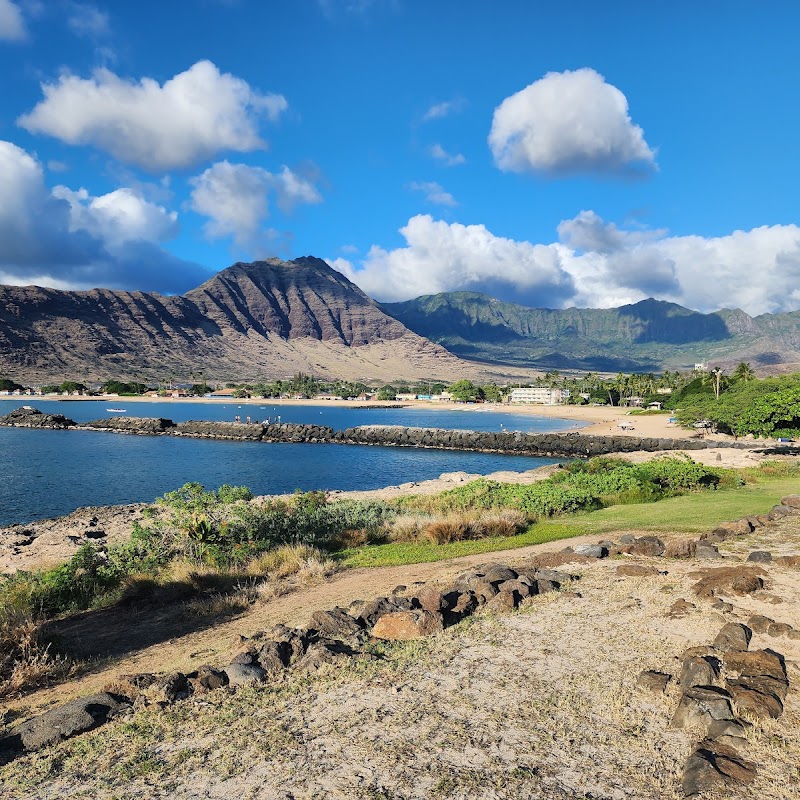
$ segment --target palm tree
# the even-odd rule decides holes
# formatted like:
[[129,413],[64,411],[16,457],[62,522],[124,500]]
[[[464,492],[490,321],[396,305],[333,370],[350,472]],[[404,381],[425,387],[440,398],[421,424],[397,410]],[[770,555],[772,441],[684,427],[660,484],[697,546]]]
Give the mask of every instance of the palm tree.
[[737,366],[731,376],[732,380],[737,381],[748,382],[755,379],[756,375],[750,364],[742,361]]

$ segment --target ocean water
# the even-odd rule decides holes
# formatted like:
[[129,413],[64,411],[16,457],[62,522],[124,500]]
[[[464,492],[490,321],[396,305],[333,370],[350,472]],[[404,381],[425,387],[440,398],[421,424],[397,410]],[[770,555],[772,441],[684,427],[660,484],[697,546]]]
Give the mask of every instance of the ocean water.
[[[559,460],[534,457],[403,448],[325,444],[275,444],[123,435],[89,431],[44,431],[0,427],[0,526],[67,514],[79,507],[147,501],[193,480],[213,489],[224,483],[247,486],[257,495],[316,489],[363,490],[438,477],[441,473],[460,470],[482,474],[504,469],[523,471]],[[0,416],[25,403],[48,413],[61,413],[79,422],[111,416],[106,408],[124,408],[129,416],[166,417],[178,422],[191,419],[232,420],[235,415],[261,420],[280,416],[283,422],[315,423],[341,428],[364,424],[390,424],[457,429],[547,432],[574,428],[568,421],[495,411],[439,411],[420,409],[358,409],[318,406],[189,403],[104,401],[39,401],[30,398],[0,399]]]

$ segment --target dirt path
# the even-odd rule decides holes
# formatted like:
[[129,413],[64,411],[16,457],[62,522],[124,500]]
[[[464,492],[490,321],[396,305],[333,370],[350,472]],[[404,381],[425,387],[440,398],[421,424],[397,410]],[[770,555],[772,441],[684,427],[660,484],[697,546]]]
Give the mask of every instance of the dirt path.
[[[577,564],[577,593],[551,593],[532,598],[520,611],[498,615],[481,613],[431,639],[412,643],[393,660],[335,666],[330,672],[287,679],[273,687],[207,695],[179,703],[166,712],[149,709],[44,753],[15,761],[0,780],[10,800],[138,797],[189,800],[247,797],[256,800],[376,800],[439,800],[596,797],[606,800],[679,800],[682,766],[702,729],[677,729],[670,723],[682,692],[674,678],[663,695],[637,688],[637,675],[648,668],[678,676],[683,649],[709,643],[727,621],[746,622],[753,612],[794,624],[800,619],[800,572],[774,563],[764,566],[765,589],[747,596],[724,594],[731,607],[723,613],[691,590],[701,571],[713,570],[720,561],[641,559],[660,571],[641,577],[620,577],[616,558]],[[758,772],[752,785],[725,789],[728,800],[792,800],[797,797],[797,765],[800,754],[800,641],[756,632],[749,649],[772,648],[784,654],[791,687],[780,719],[755,719],[745,747]],[[303,621],[313,607],[346,601],[417,579],[444,578],[485,556],[424,565],[346,573],[333,582],[268,604],[225,626],[227,637],[258,622]],[[730,563],[739,563],[753,547],[800,553],[800,522],[795,518],[720,546]],[[555,543],[491,555],[491,560],[508,560],[561,547]],[[188,644],[203,639],[194,635],[170,644],[188,653]],[[670,609],[678,597],[689,602],[679,618]]]
[[[151,626],[159,626],[162,640],[124,655],[110,663],[100,662],[89,672],[69,682],[39,691],[7,703],[8,710],[24,709],[26,714],[98,690],[119,675],[142,672],[190,671],[201,664],[221,662],[239,643],[239,638],[281,623],[296,626],[305,625],[314,611],[349,605],[353,601],[388,594],[399,585],[411,586],[415,582],[445,582],[470,566],[495,561],[514,562],[532,555],[562,550],[567,544],[564,540],[510,550],[467,556],[431,563],[394,567],[352,569],[333,575],[329,581],[252,606],[248,611],[228,620],[209,620],[207,629],[184,631],[196,623],[181,618],[174,622],[175,635],[169,638],[169,621],[174,620],[176,612],[141,612],[115,609],[90,612],[81,616],[69,632],[75,648],[95,647],[99,638],[112,650],[121,642],[136,642],[136,635],[124,625],[137,624],[136,616],[144,615],[145,637],[149,635]],[[569,539],[569,546],[597,541],[597,535]]]

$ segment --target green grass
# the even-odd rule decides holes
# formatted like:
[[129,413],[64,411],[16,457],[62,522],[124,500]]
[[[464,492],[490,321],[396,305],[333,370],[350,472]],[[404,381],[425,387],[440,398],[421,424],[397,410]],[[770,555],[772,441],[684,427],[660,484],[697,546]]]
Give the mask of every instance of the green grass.
[[537,524],[530,527],[525,533],[510,537],[497,537],[475,540],[459,541],[441,545],[430,543],[396,543],[377,545],[369,545],[344,550],[334,555],[342,567],[349,568],[363,567],[396,566],[439,561],[461,556],[492,552],[516,548],[553,541],[578,535],[566,526],[544,526]]
[[334,556],[342,568],[393,566],[439,561],[455,557],[506,550],[586,535],[612,537],[620,531],[637,531],[657,533],[680,532],[692,534],[712,529],[721,523],[754,514],[765,513],[784,496],[800,490],[800,478],[783,476],[771,477],[752,471],[751,480],[757,476],[757,482],[733,489],[698,492],[650,503],[614,506],[596,511],[542,520],[519,536],[455,542],[445,545],[426,543],[399,543],[362,546],[341,551]]

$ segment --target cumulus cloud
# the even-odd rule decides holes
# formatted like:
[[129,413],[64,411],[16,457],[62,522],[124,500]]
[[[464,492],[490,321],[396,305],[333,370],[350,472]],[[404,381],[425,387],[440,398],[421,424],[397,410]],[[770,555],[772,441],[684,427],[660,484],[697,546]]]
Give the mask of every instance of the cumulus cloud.
[[153,172],[190,167],[225,150],[247,152],[267,147],[258,130],[260,117],[275,121],[287,108],[286,98],[277,94],[262,94],[251,88],[247,82],[228,73],[222,73],[211,61],[201,61],[161,85],[153,79],[127,80],[104,68],[98,69],[87,80],[66,72],[56,82],[42,85],[44,98],[31,112],[20,117],[17,123],[30,132],[47,134],[73,145],[92,145],[122,161]]
[[604,220],[589,210],[559,224],[559,240],[545,245],[497,237],[481,225],[450,224],[424,216],[413,217],[401,231],[407,246],[389,251],[374,245],[363,260],[355,263],[340,258],[331,263],[370,294],[381,300],[404,300],[424,294],[461,290],[482,291],[502,299],[536,307],[613,307],[639,301],[652,296],[706,312],[724,308],[741,308],[751,314],[800,310],[800,228],[796,225],[764,226],[719,237],[671,236],[664,230],[627,230]]
[[407,243],[406,247],[390,251],[373,246],[362,263],[357,266],[339,258],[333,264],[369,294],[383,301],[403,300],[420,295],[455,290],[487,292],[496,296],[515,297],[520,302],[546,306],[560,303],[574,294],[572,280],[563,268],[558,251],[551,247],[494,236],[484,225],[465,225],[434,220],[429,214],[412,217],[400,231]]
[[460,153],[452,154],[445,150],[441,144],[435,142],[429,149],[429,154],[436,160],[449,167],[462,165],[467,162],[464,155]]
[[181,260],[161,249],[156,242],[175,234],[177,222],[176,215],[135,195],[131,190],[121,189],[99,197],[92,197],[84,190],[73,192],[64,186],[51,190],[45,185],[42,165],[30,154],[10,142],[0,141],[0,282],[23,285],[32,283],[59,288],[83,289],[97,287],[175,292],[192,288],[207,277],[207,270],[195,264]]
[[495,109],[488,142],[496,164],[501,170],[515,172],[533,172],[551,176],[586,174],[607,175],[640,174],[656,168],[655,155],[645,140],[643,130],[630,119],[626,96],[593,69],[585,68],[561,73],[551,72],[505,100]]
[[19,6],[10,0],[0,0],[0,40],[13,41],[23,41],[27,39],[27,32],[22,14]]
[[199,175],[191,179],[191,208],[198,213],[209,218],[204,228],[208,238],[220,238],[231,236],[239,247],[249,250],[257,250],[274,239],[275,232],[262,227],[269,214],[269,196],[273,192],[280,208],[288,212],[298,203],[318,203],[322,201],[321,195],[311,182],[284,166],[279,173],[275,174],[261,168],[224,161],[214,164]]
[[122,188],[98,197],[92,197],[84,187],[76,192],[64,186],[55,186],[51,192],[54,197],[66,201],[70,207],[70,227],[71,231],[82,230],[109,244],[118,245],[132,241],[142,241],[156,243],[174,238],[178,232],[177,212],[169,211],[164,207],[148,201],[129,188]]
[[453,195],[448,192],[439,184],[435,182],[412,182],[410,185],[410,190],[424,193],[426,201],[433,204],[451,207],[458,205]]

